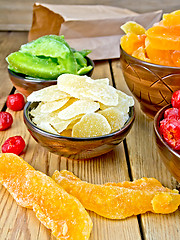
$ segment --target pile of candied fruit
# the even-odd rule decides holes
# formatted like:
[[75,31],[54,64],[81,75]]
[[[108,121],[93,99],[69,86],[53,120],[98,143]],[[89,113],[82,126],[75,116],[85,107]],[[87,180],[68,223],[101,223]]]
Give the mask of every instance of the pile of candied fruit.
[[171,101],[172,107],[166,110],[164,114],[164,119],[160,122],[160,126],[159,130],[164,139],[172,149],[179,151],[180,149],[180,90],[177,91],[173,93]]
[[163,19],[160,22],[156,23],[150,28],[146,31],[142,26],[134,22],[127,22],[120,28],[127,34],[121,38],[121,45],[124,50],[129,54],[141,60],[149,62],[156,64],[175,67],[180,67],[180,9],[171,13],[163,15]]
[[133,98],[109,85],[109,79],[107,78],[94,80],[89,77],[70,74],[63,74],[58,77],[57,85],[50,86],[34,92],[29,95],[27,99],[30,102],[37,102],[38,106],[32,109],[30,113],[33,118],[33,122],[41,129],[54,134],[59,134],[68,137],[93,137],[105,135],[121,129],[129,118],[129,108],[133,106],[134,102]]

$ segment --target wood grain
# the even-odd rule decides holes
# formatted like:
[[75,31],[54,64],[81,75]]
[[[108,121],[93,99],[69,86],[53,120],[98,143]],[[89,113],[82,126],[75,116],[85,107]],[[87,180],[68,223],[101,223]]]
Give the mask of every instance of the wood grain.
[[9,54],[13,52],[18,51],[21,45],[27,42],[27,32],[0,32],[0,77],[0,108],[1,110],[4,105],[7,97],[11,91],[13,86],[9,78],[7,68],[8,65],[5,59]]
[[[163,185],[168,187],[172,189],[177,187],[177,182],[170,174],[163,164],[158,155],[156,148],[153,129],[153,121],[144,115],[140,109],[138,102],[136,100],[136,119],[133,127],[131,132],[127,137],[127,143],[130,163],[130,167],[133,180],[138,179],[142,177],[154,177],[160,181]],[[151,213],[145,214],[141,216],[141,220],[143,231],[145,235],[145,239],[168,239],[168,237],[173,236],[172,240],[173,239],[179,239],[180,235],[179,236],[178,226],[180,223],[180,214],[178,210],[174,213],[169,215],[155,215]],[[124,86],[125,82],[120,67],[119,60],[114,60],[112,63],[114,76],[117,88],[121,89],[130,94],[131,94],[126,86]],[[167,222],[165,226],[163,222]]]
[[[44,148],[38,145],[32,137],[31,137],[24,124],[22,126],[23,119],[22,112],[14,112],[9,110],[15,120],[12,126],[9,130],[2,132],[0,140],[0,146],[9,136],[21,135],[25,140],[27,146],[22,157],[36,169],[41,171],[51,176],[56,169],[60,170],[67,169],[71,171],[79,177],[84,180],[92,183],[99,184],[112,181],[117,182],[127,180],[129,180],[129,176],[123,144],[122,142],[115,150],[105,155],[86,161],[72,161],[62,157],[60,157],[50,153]],[[33,239],[42,240],[55,240],[50,231],[43,226],[36,218],[32,210],[28,210],[17,205],[5,188],[1,186],[0,193],[0,239],[15,240],[35,240]],[[99,216],[92,212],[89,212],[94,224],[93,230],[91,235],[90,240],[97,240],[101,239],[106,240],[119,240],[120,235],[122,240],[133,239],[141,239],[137,217],[132,217],[122,221],[114,220],[109,220]],[[95,69],[92,77],[93,79],[108,77],[111,79],[110,67],[108,61],[100,61],[95,63]]]
[[[25,139],[26,147],[22,157],[36,169],[42,171],[51,177],[55,169],[59,170],[66,169],[71,171],[83,180],[97,184],[101,184],[107,182],[116,182],[133,179],[134,180],[143,177],[154,177],[161,181],[162,184],[170,188],[177,188],[177,183],[167,170],[161,161],[157,153],[154,139],[153,126],[153,122],[142,113],[139,107],[137,100],[135,104],[136,110],[136,120],[126,140],[127,146],[127,153],[122,142],[116,149],[102,156],[86,161],[72,161],[67,159],[50,153],[44,148],[37,144],[35,140],[31,137],[24,124],[22,111],[18,112],[8,111],[12,114],[14,121],[12,127],[6,131],[0,132],[0,147],[9,136],[20,135]],[[167,215],[161,215],[149,213],[119,221],[115,220],[109,220],[99,216],[92,212],[89,212],[94,224],[90,240],[132,240],[136,239],[148,240],[171,239],[176,240],[180,239],[179,227],[180,221],[180,214],[177,210],[175,213]],[[6,189],[0,185],[0,240],[55,240],[50,231],[41,224],[36,217],[33,211],[18,206]],[[0,69],[2,78],[0,78],[0,107],[2,108],[8,95],[12,89],[12,85],[7,75],[7,65],[4,59],[9,53],[18,50],[20,45],[27,41],[27,32],[0,32],[1,62]],[[119,60],[99,61],[95,62],[95,67],[92,79],[109,77],[112,85],[114,83],[118,89],[130,94],[123,78]],[[4,82],[3,78],[7,79]],[[141,232],[139,226],[141,227]]]
[[[103,5],[107,5],[124,8],[127,8],[133,11],[141,13],[158,10],[162,9],[164,12],[168,12],[173,11],[179,9],[180,5],[179,4],[179,0],[157,0],[159,1],[151,0],[138,0],[134,1],[130,0],[92,0],[85,0],[87,1],[81,0],[44,0],[43,3],[58,4],[63,4],[70,5],[75,4],[75,5],[79,4],[86,5],[96,5],[98,4]],[[15,0],[17,1],[11,0],[0,0],[0,30],[29,30],[31,26],[32,22],[32,13],[33,3],[38,1],[30,0]]]

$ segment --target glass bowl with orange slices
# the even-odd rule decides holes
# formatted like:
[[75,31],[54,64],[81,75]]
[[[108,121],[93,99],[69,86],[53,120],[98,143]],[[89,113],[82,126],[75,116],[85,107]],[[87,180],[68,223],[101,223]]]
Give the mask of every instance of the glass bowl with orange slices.
[[179,89],[180,85],[179,78],[180,80],[180,10],[168,14],[164,14],[162,20],[147,30],[137,23],[133,22],[127,22],[121,27],[125,34],[121,39],[121,55],[120,60],[123,73],[127,85],[132,93],[139,102],[142,110],[145,114],[154,119],[156,112],[169,103],[173,92]]

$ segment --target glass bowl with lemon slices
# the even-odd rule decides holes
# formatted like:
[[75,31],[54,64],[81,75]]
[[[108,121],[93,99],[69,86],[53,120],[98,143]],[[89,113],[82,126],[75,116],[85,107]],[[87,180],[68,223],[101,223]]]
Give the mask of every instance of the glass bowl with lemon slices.
[[81,76],[70,74],[64,74],[58,77],[57,84],[34,92],[29,95],[27,99],[28,101],[24,109],[24,120],[27,127],[31,134],[37,142],[48,149],[49,151],[71,159],[87,159],[101,155],[110,151],[116,147],[126,136],[132,127],[135,117],[134,106],[134,102],[133,98],[109,85],[109,78],[94,80],[87,76]]
[[171,98],[173,92],[179,89],[180,67],[180,50],[179,37],[180,37],[178,29],[180,24],[180,10],[168,14],[164,14],[162,20],[158,23],[154,24],[154,26],[146,30],[140,25],[134,22],[128,22],[121,27],[126,34],[121,39],[121,55],[120,60],[124,77],[128,87],[134,96],[139,101],[142,111],[153,119],[158,110],[170,102]]

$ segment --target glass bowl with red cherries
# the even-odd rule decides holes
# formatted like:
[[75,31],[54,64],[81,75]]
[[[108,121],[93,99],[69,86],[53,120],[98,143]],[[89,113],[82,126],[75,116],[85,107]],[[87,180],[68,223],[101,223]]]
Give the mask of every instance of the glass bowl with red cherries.
[[154,121],[154,129],[156,142],[158,151],[160,156],[167,168],[170,172],[176,179],[179,183],[180,181],[180,90],[177,90],[172,94],[171,103],[159,110],[155,116]]

